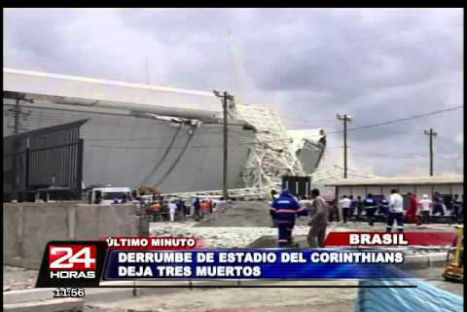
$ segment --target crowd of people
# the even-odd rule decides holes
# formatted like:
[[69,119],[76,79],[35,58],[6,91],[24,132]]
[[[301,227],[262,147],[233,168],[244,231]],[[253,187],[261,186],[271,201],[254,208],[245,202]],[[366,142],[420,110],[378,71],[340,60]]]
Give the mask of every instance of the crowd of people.
[[[456,194],[450,200],[446,201],[439,193],[435,193],[432,199],[425,193],[420,200],[415,193],[407,193],[406,198],[407,202],[405,212],[403,219],[409,222],[420,225],[432,222],[433,218],[446,217],[450,221],[456,223],[463,222],[463,206],[464,198]],[[383,196],[379,196],[377,200],[373,194],[368,194],[366,198],[362,200],[359,195],[356,199],[351,196],[343,195],[337,204],[334,202],[330,203],[332,208],[331,219],[334,215],[339,220],[337,209],[342,208],[342,218],[344,223],[350,220],[359,221],[366,220],[372,227],[376,218],[380,216],[386,220],[390,209],[390,201]]]
[[[346,224],[349,220],[360,221],[366,220],[370,226],[374,226],[377,217],[384,219],[386,223],[386,232],[391,232],[395,222],[398,233],[404,231],[404,222],[412,222],[418,225],[431,222],[432,216],[437,216],[441,217],[448,216],[450,221],[459,223],[463,223],[463,213],[464,197],[455,194],[448,204],[439,193],[435,193],[432,200],[425,193],[420,200],[414,193],[408,193],[405,199],[396,189],[392,190],[388,200],[383,196],[376,196],[369,194],[363,199],[358,195],[354,200],[353,196],[343,195],[341,200],[325,200],[320,194],[318,189],[312,189],[310,197],[298,198],[285,189],[279,195],[275,190],[271,190],[271,201],[270,210],[273,226],[278,228],[278,239],[279,247],[297,247],[293,242],[292,233],[297,217],[309,216],[309,222],[310,230],[307,238],[308,244],[311,248],[324,246],[324,240],[328,222],[336,220],[340,221],[338,210],[342,210],[342,222]],[[407,200],[406,206],[403,204]]]
[[196,197],[189,203],[177,197],[166,198],[161,195],[153,195],[149,197],[140,196],[138,200],[140,204],[141,211],[144,211],[146,215],[150,216],[153,221],[181,221],[186,220],[187,217],[193,217],[196,221],[200,221],[204,216],[212,213],[216,205],[216,201],[210,198],[202,199]]
[[[308,245],[312,248],[323,247],[328,223],[332,221],[341,221],[345,224],[349,221],[367,221],[369,226],[373,226],[377,220],[384,220],[386,224],[386,231],[391,232],[395,222],[397,232],[404,232],[404,222],[415,223],[419,225],[432,222],[434,217],[447,217],[452,222],[463,223],[463,212],[464,196],[455,195],[447,202],[439,193],[435,193],[432,199],[425,193],[420,200],[414,193],[407,193],[405,198],[394,189],[387,200],[385,196],[369,194],[364,198],[344,195],[340,200],[325,198],[321,196],[318,189],[313,189],[310,196],[302,198],[296,197],[288,190],[284,188],[279,195],[275,190],[271,191],[270,213],[272,220],[272,226],[278,228],[278,239],[279,247],[292,247],[297,246],[292,240],[292,233],[297,218],[308,216],[310,229],[307,238]],[[218,200],[207,198],[202,199],[195,197],[188,203],[180,198],[174,197],[167,198],[161,195],[137,197],[142,211],[154,221],[184,221],[188,216],[199,222],[204,216],[213,213]]]

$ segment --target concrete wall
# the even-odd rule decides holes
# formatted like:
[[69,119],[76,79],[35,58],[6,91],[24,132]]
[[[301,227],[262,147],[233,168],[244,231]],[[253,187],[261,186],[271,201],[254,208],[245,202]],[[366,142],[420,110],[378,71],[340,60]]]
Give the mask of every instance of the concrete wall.
[[148,222],[143,218],[136,215],[139,208],[134,205],[112,205],[108,206],[86,205],[79,202],[57,202],[53,203],[3,203],[4,229],[3,233],[4,251],[4,264],[24,267],[30,269],[38,269],[42,260],[42,256],[46,243],[51,240],[96,240],[108,236],[145,236],[149,234]]
[[[144,184],[155,184],[163,193],[214,190],[222,188],[222,175],[223,161],[222,157],[223,141],[222,124],[203,123],[194,133],[185,152],[181,153],[190,136],[190,127],[183,127],[175,137],[179,125],[171,122],[126,115],[103,114],[98,112],[68,111],[38,107],[25,106],[22,108],[30,114],[22,123],[22,127],[31,130],[84,119],[90,119],[80,128],[80,136],[84,141],[83,166],[83,181],[86,187],[95,184],[110,184],[115,187],[126,186],[135,189]],[[250,130],[244,130],[240,125],[229,125],[228,135],[229,147],[228,185],[232,188],[244,188],[242,173],[249,154],[250,143],[255,141],[255,134]],[[13,117],[6,113],[12,108],[4,99],[4,124],[11,124]],[[4,136],[12,134],[12,130],[4,127]],[[179,160],[170,174],[166,175],[180,155]],[[164,158],[165,153],[172,144],[173,139],[173,144]]]

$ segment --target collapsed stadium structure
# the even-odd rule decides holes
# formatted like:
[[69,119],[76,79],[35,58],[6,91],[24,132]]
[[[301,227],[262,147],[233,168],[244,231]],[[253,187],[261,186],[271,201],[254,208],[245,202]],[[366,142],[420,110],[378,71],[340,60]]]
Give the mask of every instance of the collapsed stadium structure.
[[[82,177],[83,186],[108,184],[136,188],[143,184],[156,185],[165,193],[217,190],[222,189],[223,147],[223,114],[221,100],[212,93],[157,86],[3,68],[4,86],[4,137],[17,132],[34,130],[86,119],[80,130],[80,137],[84,141]],[[283,174],[304,176],[312,174],[318,166],[326,147],[325,132],[321,129],[299,130],[288,130],[283,126],[278,112],[262,105],[239,104],[232,100],[228,106],[228,187],[234,189],[254,189],[266,191],[278,185]],[[21,129],[11,127],[20,117]],[[19,118],[14,106],[18,105],[22,112]]]

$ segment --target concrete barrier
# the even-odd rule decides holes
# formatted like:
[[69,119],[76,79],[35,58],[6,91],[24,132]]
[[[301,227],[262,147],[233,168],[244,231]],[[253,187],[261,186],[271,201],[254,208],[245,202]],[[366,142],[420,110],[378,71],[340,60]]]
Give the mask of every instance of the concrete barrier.
[[52,300],[11,304],[4,304],[3,311],[14,312],[69,312],[82,311],[84,301],[81,299],[56,299]]
[[3,232],[4,250],[4,264],[23,267],[29,269],[39,269],[46,243],[51,240],[96,240],[108,236],[149,236],[149,226],[146,218],[137,216],[139,208],[135,205],[85,205],[80,202],[65,201],[61,202],[37,203],[3,203],[4,228]]

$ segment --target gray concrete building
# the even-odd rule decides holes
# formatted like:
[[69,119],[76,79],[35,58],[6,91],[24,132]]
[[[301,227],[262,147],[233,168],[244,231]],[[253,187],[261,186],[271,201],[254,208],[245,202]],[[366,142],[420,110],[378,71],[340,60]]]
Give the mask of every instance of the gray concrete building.
[[[212,92],[208,92],[107,80],[4,68],[3,127],[3,137],[64,124],[86,120],[80,128],[79,137],[83,140],[82,183],[83,188],[95,185],[127,186],[134,189],[143,184],[156,185],[165,193],[219,190],[223,184],[223,108],[220,99]],[[227,106],[228,148],[228,162],[227,183],[229,188],[267,188],[279,182],[282,169],[290,169],[292,175],[311,174],[318,165],[326,145],[324,130],[309,131],[300,135],[289,134],[281,124],[280,116],[271,112],[267,107],[256,105],[242,105],[230,100]]]

